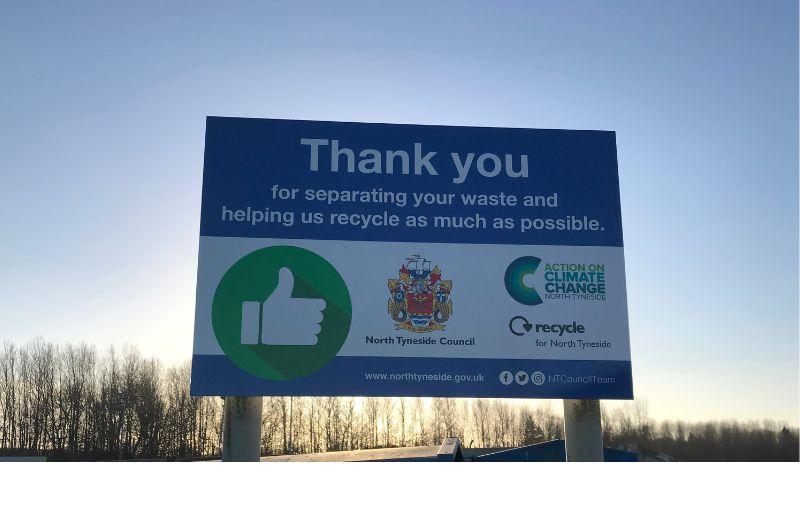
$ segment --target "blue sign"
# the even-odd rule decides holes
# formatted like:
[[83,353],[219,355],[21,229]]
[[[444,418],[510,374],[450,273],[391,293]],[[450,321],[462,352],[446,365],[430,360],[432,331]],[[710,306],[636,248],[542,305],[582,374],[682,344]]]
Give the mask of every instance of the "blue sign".
[[632,398],[632,386],[615,134],[611,132],[349,123],[211,117],[207,120],[192,380],[192,395],[335,395],[584,398]]

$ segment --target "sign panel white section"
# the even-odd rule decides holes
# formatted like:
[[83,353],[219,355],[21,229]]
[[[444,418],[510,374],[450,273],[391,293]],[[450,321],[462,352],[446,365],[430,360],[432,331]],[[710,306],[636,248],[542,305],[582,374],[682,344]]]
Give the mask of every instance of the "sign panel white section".
[[[305,248],[323,257],[335,267],[347,284],[352,303],[352,323],[348,337],[338,356],[351,356],[597,360],[630,360],[623,247],[553,246],[292,240],[202,236],[200,240],[194,347],[194,355],[224,355],[214,336],[211,321],[211,308],[216,287],[227,269],[248,253],[268,246],[283,245]],[[452,314],[440,330],[421,332],[399,329],[386,308],[390,295],[388,281],[399,277],[399,270],[414,254],[427,261],[426,266],[439,268],[442,279],[452,281]],[[523,279],[524,285],[535,289],[543,301],[537,305],[525,305],[513,299],[506,288],[505,273],[511,262],[523,256],[531,256],[542,260],[534,272]],[[594,272],[589,277],[596,288],[601,282],[603,293],[550,292],[571,291],[579,284],[586,285],[587,276],[581,277],[581,272]]]

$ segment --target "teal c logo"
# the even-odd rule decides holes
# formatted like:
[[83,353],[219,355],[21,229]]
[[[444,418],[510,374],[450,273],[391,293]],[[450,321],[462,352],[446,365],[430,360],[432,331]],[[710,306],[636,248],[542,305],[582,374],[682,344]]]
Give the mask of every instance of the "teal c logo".
[[519,303],[526,305],[540,305],[543,301],[533,286],[526,283],[526,279],[532,278],[541,262],[540,258],[532,256],[524,256],[514,260],[508,267],[505,273],[505,286],[510,296]]
[[336,269],[322,257],[308,250],[291,246],[271,246],[250,253],[233,264],[223,276],[215,292],[212,304],[212,325],[215,336],[223,352],[239,368],[255,376],[269,380],[291,380],[311,374],[319,370],[334,358],[346,340],[350,328],[352,315],[351,299],[346,284]]

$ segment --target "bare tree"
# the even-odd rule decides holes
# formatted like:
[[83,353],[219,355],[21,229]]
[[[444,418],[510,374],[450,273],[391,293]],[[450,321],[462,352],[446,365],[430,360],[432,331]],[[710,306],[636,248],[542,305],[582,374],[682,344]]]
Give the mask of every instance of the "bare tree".
[[398,399],[398,410],[399,432],[399,446],[406,446],[406,432],[407,426],[408,406],[407,399],[403,397]]
[[491,440],[490,435],[491,409],[490,402],[485,399],[476,399],[472,401],[471,414],[473,431],[477,438],[477,443],[479,447],[490,447]]
[[366,416],[366,421],[369,426],[370,434],[369,447],[378,447],[378,420],[380,412],[380,402],[379,398],[373,397],[367,397],[364,401],[364,408]]
[[383,424],[383,447],[391,447],[392,445],[394,406],[394,398],[387,397],[379,398],[379,411],[381,423]]

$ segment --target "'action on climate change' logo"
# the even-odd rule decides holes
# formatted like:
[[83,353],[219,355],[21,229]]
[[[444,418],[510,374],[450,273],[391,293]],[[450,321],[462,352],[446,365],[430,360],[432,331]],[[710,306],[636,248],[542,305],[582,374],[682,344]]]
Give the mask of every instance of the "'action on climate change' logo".
[[[605,265],[601,263],[579,263],[543,262],[540,258],[533,256],[524,256],[514,260],[507,268],[504,279],[506,288],[510,296],[519,303],[530,306],[542,304],[544,300],[602,302],[606,301],[606,278]],[[543,271],[540,275],[543,279],[541,296],[533,285],[533,279],[538,269]]]
[[505,286],[510,296],[519,303],[526,305],[540,305],[543,301],[541,297],[533,286],[526,284],[526,278],[532,278],[541,262],[540,258],[532,256],[524,256],[514,260],[508,267],[504,275]]

